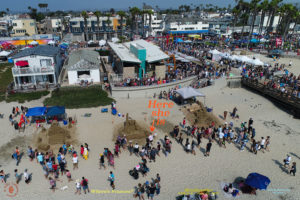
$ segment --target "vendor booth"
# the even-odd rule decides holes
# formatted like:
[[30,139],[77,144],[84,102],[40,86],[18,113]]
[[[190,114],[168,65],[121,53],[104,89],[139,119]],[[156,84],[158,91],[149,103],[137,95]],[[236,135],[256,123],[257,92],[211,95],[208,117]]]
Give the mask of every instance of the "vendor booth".
[[54,120],[60,121],[64,120],[66,116],[65,115],[65,107],[61,106],[55,106],[47,108],[46,117],[47,117],[47,121],[52,122]]
[[175,102],[182,105],[183,104],[192,103],[190,102],[195,102],[196,98],[194,97],[205,97],[205,95],[195,89],[191,87],[185,87],[174,91],[180,96],[176,97],[175,98]]
[[59,106],[55,106],[51,107],[37,107],[29,108],[28,111],[25,116],[28,118],[31,117],[31,123],[41,123],[46,122],[46,121],[50,123],[54,120],[61,121],[65,119],[66,118],[65,107]]

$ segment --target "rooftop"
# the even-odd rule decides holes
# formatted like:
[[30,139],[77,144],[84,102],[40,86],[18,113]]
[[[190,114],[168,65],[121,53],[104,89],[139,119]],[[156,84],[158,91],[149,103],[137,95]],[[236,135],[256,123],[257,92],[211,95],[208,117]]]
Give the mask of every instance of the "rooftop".
[[70,55],[69,55],[67,63],[65,66],[66,69],[69,70],[91,69],[94,69],[99,68],[100,64],[100,62],[98,58],[100,57],[99,53],[95,51],[83,49],[72,52]]
[[31,48],[27,48],[21,51],[12,57],[12,59],[16,59],[19,58],[33,55],[37,55],[44,56],[53,57],[60,53],[60,49],[61,48],[47,45],[38,45],[38,46]]
[[146,62],[151,63],[163,60],[169,58],[169,56],[162,51],[159,47],[151,43],[144,40],[137,40],[135,41],[128,42],[121,44],[117,44],[109,42],[110,46],[113,50],[123,62],[128,62],[141,63],[141,62],[134,54],[130,52],[130,45],[138,46],[144,49],[146,49]]

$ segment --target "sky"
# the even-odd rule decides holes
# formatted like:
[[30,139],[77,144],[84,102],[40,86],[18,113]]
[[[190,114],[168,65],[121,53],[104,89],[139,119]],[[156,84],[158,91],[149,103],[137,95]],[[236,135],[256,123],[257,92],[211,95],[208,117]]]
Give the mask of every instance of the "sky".
[[[38,8],[38,3],[47,3],[50,11],[63,10],[92,10],[90,11],[97,10],[103,10],[113,8],[116,10],[124,9],[128,9],[129,6],[133,7],[134,6],[141,8],[144,1],[148,5],[155,7],[157,5],[161,8],[176,8],[183,4],[191,5],[190,4],[198,5],[203,4],[203,5],[208,4],[218,5],[220,7],[227,7],[229,3],[233,7],[235,4],[234,0],[0,0],[0,11],[8,8],[12,11],[27,11],[28,5],[34,8]],[[283,0],[288,1],[295,2],[299,0]]]

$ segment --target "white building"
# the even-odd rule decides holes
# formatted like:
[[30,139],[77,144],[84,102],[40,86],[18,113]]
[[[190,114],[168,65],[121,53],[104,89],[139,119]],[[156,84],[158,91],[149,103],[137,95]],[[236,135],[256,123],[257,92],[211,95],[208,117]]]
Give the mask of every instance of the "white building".
[[100,56],[98,52],[90,50],[84,49],[80,49],[82,50],[73,51],[68,58],[64,67],[66,69],[68,76],[68,81],[70,85],[79,84],[82,82],[95,83],[100,83],[100,68]]
[[62,30],[62,20],[57,18],[46,18],[45,21],[45,29],[46,33],[56,34],[56,33],[60,34]]
[[[156,36],[161,34],[164,30],[165,26],[164,19],[166,15],[166,14],[159,15],[156,11],[155,13],[154,10],[152,10],[154,14],[152,15],[151,16],[151,32],[150,34],[147,30],[147,34],[146,36],[153,35],[151,36]],[[150,17],[148,14],[144,14],[145,23],[145,27],[149,28],[148,30],[150,30]]]
[[17,88],[31,88],[35,86],[37,88],[40,86],[45,86],[46,84],[50,86],[56,85],[62,66],[63,61],[62,54],[60,48],[47,45],[42,45],[37,47],[29,48],[25,49],[13,56],[12,58],[14,62],[14,67],[12,68],[12,72],[14,80],[15,86]]
[[199,21],[195,23],[191,22],[184,22],[186,23],[178,22],[172,22],[168,25],[167,29],[170,31],[182,31],[199,30],[208,30],[209,28],[209,24],[206,23],[201,21]]

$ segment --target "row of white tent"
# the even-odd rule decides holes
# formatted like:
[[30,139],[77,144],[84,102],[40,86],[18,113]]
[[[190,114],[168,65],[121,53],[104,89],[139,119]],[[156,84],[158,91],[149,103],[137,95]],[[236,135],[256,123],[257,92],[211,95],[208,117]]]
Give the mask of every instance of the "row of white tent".
[[228,53],[223,53],[215,49],[214,50],[210,50],[209,53],[213,54],[213,56],[220,57],[220,58],[222,57],[227,59],[234,60],[241,62],[243,62],[257,66],[264,65],[264,64],[261,60],[256,58],[257,59],[252,59],[246,56],[240,55],[231,55]]
[[6,57],[12,53],[8,51],[1,51],[0,53],[0,57]]

